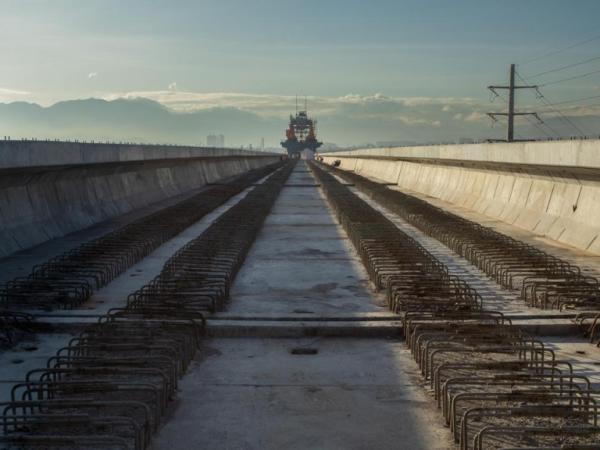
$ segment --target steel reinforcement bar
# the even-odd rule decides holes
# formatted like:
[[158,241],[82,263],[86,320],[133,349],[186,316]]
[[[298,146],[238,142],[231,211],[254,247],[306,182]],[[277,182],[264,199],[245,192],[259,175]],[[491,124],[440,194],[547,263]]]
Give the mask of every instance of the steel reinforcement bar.
[[173,237],[234,196],[279,167],[280,163],[252,170],[228,182],[212,186],[188,199],[132,222],[99,238],[92,240],[34,267],[29,276],[15,278],[0,288],[0,308],[39,308],[44,309],[65,308],[74,308],[89,298],[94,291],[104,286],[165,242]]
[[322,168],[312,164],[312,168],[340,222],[348,234],[376,286],[386,291],[390,309],[401,315],[404,336],[424,379],[428,382],[438,406],[461,449],[539,449],[558,448],[581,449],[594,448],[600,442],[599,411],[600,392],[593,389],[588,378],[574,372],[570,362],[558,360],[553,350],[540,341],[514,327],[502,313],[483,309],[477,292],[462,281],[448,275],[447,269],[420,245]]
[[336,169],[331,169],[338,175],[350,182],[378,203],[384,206],[426,234],[435,238],[480,269],[506,289],[517,290],[527,305],[544,309],[569,309],[581,312],[576,320],[580,323],[593,342],[597,341],[600,346],[600,284],[597,278],[584,275],[579,267],[566,261],[551,255],[533,246],[437,207],[421,199],[387,187],[356,174]]
[[88,327],[47,361],[46,367],[29,371],[24,381],[13,386],[11,401],[0,404],[0,448],[9,450],[42,448],[63,449],[145,449],[165,416],[169,402],[174,399],[179,379],[188,367],[200,345],[204,332],[206,311],[222,307],[227,297],[228,289],[280,191],[293,169],[293,163],[288,163],[251,191],[204,232],[170,258],[157,278],[130,296],[126,307],[111,310],[94,325]]

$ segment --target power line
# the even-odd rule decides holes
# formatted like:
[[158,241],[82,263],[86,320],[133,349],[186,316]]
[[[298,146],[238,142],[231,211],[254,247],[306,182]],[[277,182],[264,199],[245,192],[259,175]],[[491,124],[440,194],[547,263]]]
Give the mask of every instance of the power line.
[[575,67],[586,64],[598,60],[600,60],[600,56],[596,56],[596,57],[591,58],[575,63],[548,70],[529,76],[528,77],[529,79],[539,77],[547,74],[556,72],[564,70],[570,68]]
[[[558,137],[560,138],[561,134],[552,127],[550,126],[544,121],[538,117],[538,122],[534,121],[529,115],[526,115],[525,118],[528,122],[542,133],[549,138],[554,138],[549,133],[540,126],[543,125],[551,131]],[[502,94],[498,93],[497,95],[504,100],[507,101],[507,99]],[[520,134],[517,136],[521,138]]]
[[564,101],[552,103],[556,106],[556,105],[560,105],[574,103],[578,103],[580,102],[598,98],[600,98],[600,95],[595,95],[597,96],[591,96],[577,99]]
[[534,58],[524,62],[519,65],[521,66],[527,65],[545,58],[549,56],[555,55],[571,49],[594,41],[600,39],[600,35],[594,37],[572,44],[566,47],[555,50],[553,50]]
[[580,75],[570,77],[553,81],[542,84],[538,87],[543,87],[560,83],[573,80],[584,78],[594,74],[600,73],[600,69],[598,70],[597,70]]
[[[534,121],[529,115],[524,116],[527,120],[529,122],[543,134],[549,138],[553,138],[547,131],[543,129],[540,125],[544,125],[552,131],[557,137],[561,137],[559,133],[543,121],[539,122]],[[508,101],[506,97],[500,93],[497,93],[496,95],[506,101]],[[522,136],[515,132],[515,133],[520,139],[524,140]]]
[[[585,132],[578,126],[574,123],[567,117],[560,112],[560,111],[556,109],[550,100],[536,87],[537,97],[541,101],[554,112],[558,114],[561,119],[564,122],[568,124],[576,130],[579,134],[585,135]],[[516,76],[524,82],[526,82],[524,78],[516,71]]]

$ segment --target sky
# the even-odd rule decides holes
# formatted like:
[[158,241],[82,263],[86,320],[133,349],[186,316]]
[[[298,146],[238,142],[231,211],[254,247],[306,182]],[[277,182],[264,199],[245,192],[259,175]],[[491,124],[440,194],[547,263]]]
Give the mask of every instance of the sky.
[[[308,96],[310,110],[325,123],[334,116],[341,122],[347,114],[355,128],[359,118],[386,117],[387,128],[372,128],[365,119],[365,140],[426,139],[427,125],[438,130],[436,136],[456,138],[457,121],[465,122],[464,134],[476,134],[476,126],[489,133],[490,122],[483,113],[503,107],[500,99],[490,104],[486,85],[506,83],[508,63],[517,63],[523,77],[600,56],[600,39],[537,61],[538,56],[599,35],[600,0],[343,0],[250,0],[44,0],[0,0],[0,102],[26,101],[48,106],[64,100],[90,98],[112,99],[144,97],[157,101],[178,112],[227,107],[250,111],[264,117],[284,119],[295,107],[295,95]],[[554,103],[600,94],[600,73],[579,79],[545,86],[542,92]],[[547,82],[600,69],[600,59],[529,80],[533,83]],[[531,92],[523,92],[518,99],[520,107],[543,107]],[[597,114],[596,109],[577,104],[567,112],[575,116]],[[343,129],[328,137],[325,127],[319,133],[346,146]],[[405,130],[412,125],[419,128],[415,136]],[[279,136],[268,137],[267,141],[276,142]]]

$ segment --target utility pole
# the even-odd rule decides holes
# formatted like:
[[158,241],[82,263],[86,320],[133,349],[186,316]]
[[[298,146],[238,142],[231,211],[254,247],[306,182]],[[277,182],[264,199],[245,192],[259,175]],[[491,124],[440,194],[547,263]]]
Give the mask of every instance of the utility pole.
[[504,89],[508,90],[508,111],[505,113],[487,113],[487,115],[497,122],[496,116],[507,116],[508,121],[507,136],[506,142],[514,142],[514,120],[515,116],[522,116],[531,115],[535,117],[538,121],[542,122],[537,113],[535,112],[515,112],[515,89],[533,89],[538,90],[538,85],[531,85],[515,86],[515,64],[510,64],[509,81],[509,86],[488,86],[487,88],[497,96],[499,95],[495,90]]

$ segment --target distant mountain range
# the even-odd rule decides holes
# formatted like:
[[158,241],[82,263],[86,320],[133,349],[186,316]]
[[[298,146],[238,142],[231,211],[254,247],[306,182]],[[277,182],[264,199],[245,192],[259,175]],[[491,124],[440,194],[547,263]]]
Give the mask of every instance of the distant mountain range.
[[[0,137],[25,138],[74,139],[102,141],[106,140],[154,143],[170,143],[194,145],[205,145],[207,134],[225,134],[225,146],[258,145],[263,137],[268,146],[278,146],[287,125],[287,118],[271,117],[266,118],[253,112],[231,107],[202,109],[190,112],[176,112],[155,101],[143,98],[107,100],[92,98],[59,102],[48,107],[26,102],[0,103]],[[340,145],[362,145],[371,142],[395,143],[426,142],[430,143],[468,141],[464,138],[484,139],[492,137],[503,138],[505,124],[499,123],[492,130],[487,121],[471,122],[451,118],[442,110],[421,111],[416,107],[413,113],[440,120],[436,124],[432,122],[406,122],[388,111],[384,108],[376,114],[367,114],[337,110],[316,117],[319,123],[318,138],[328,142],[336,142]],[[545,123],[565,137],[578,133],[565,118],[546,116]],[[600,115],[571,118],[587,134],[600,134]],[[525,121],[519,119],[516,128],[519,137],[543,137],[542,131]],[[553,134],[547,127],[543,127],[547,134]],[[411,108],[404,106],[411,113]]]
[[226,138],[226,145],[240,145],[260,142],[261,137],[282,135],[286,125],[285,121],[266,120],[256,114],[233,108],[213,108],[183,113],[175,112],[153,100],[141,99],[120,99],[109,101],[98,99],[73,100],[60,102],[46,108],[33,103],[17,102],[0,105],[0,138],[8,134],[13,138],[30,137],[58,139],[63,138],[93,140],[121,140],[141,142],[163,142],[202,145],[206,142],[206,136],[211,133],[224,134]]

